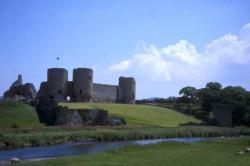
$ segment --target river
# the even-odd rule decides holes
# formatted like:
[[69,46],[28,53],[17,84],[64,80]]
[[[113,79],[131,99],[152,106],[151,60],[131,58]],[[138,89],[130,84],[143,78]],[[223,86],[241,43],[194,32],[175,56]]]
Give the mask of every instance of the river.
[[24,148],[20,149],[10,150],[0,151],[0,160],[7,160],[13,157],[17,157],[18,158],[27,160],[44,159],[53,157],[64,156],[69,156],[81,154],[89,154],[106,151],[109,150],[117,149],[123,147],[127,145],[144,145],[153,144],[170,141],[173,141],[189,143],[202,141],[206,140],[215,139],[213,138],[204,138],[196,137],[194,138],[176,138],[156,139],[144,140],[126,141],[104,142],[89,141],[85,142],[68,143],[64,144],[55,145],[40,147]]

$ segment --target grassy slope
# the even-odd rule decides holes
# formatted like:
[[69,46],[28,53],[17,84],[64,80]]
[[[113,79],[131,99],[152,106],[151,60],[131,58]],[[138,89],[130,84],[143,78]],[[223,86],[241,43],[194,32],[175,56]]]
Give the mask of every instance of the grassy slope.
[[203,165],[232,166],[244,166],[249,165],[250,161],[250,153],[246,153],[242,155],[237,154],[238,149],[245,148],[250,145],[250,138],[249,137],[245,138],[236,138],[228,140],[225,139],[223,140],[208,142],[204,142],[187,144],[183,143],[167,142],[153,145],[139,146],[129,146],[124,148],[120,150],[115,150],[107,152],[99,153],[91,155],[82,155],[71,157],[61,157],[54,159],[36,162],[28,163],[24,165],[44,165],[48,166],[53,165],[67,165],[76,166],[80,165],[97,166],[158,166],[173,165],[178,166],[187,165],[198,166]]
[[37,115],[34,108],[26,104],[21,103],[13,101],[5,100],[4,101],[0,101],[0,128],[7,128],[15,126],[16,127],[41,127],[42,125],[40,123]]
[[85,108],[83,109],[92,108],[98,108],[108,110],[110,114],[117,115],[125,118],[126,122],[130,125],[142,125],[153,126],[168,127],[172,127],[177,126],[182,123],[193,122],[199,122],[199,120],[195,119],[195,118],[178,113],[170,109],[153,106],[142,105],[120,104],[115,104],[93,103],[61,103],[61,105],[66,106],[70,108]]
[[[108,110],[110,114],[117,115],[125,118],[125,119],[129,125],[148,126],[171,127],[177,126],[181,123],[194,122],[199,122],[199,120],[189,116],[183,115],[169,109],[153,106],[140,105],[122,104],[115,104],[93,103],[63,103],[62,105],[68,106],[71,108],[98,108]],[[40,127],[41,125],[38,120],[37,115],[35,112],[34,108],[28,105],[12,101],[0,101],[0,128],[9,128],[15,124],[19,127]]]

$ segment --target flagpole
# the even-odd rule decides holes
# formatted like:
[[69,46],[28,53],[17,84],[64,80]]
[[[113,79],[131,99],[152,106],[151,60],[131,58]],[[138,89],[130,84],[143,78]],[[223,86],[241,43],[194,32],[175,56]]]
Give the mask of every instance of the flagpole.
[[57,63],[57,69],[59,67],[59,63],[60,57],[56,57]]

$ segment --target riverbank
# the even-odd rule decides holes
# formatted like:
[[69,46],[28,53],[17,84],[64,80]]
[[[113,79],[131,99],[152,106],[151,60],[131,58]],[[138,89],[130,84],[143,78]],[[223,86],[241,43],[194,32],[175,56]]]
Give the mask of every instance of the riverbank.
[[148,139],[171,138],[192,137],[219,137],[223,136],[225,137],[250,136],[250,128],[239,127],[235,128],[224,128],[209,126],[187,126],[163,128],[159,127],[144,127],[137,126],[129,127],[131,126],[115,127],[100,127],[97,126],[93,127],[78,128],[56,127],[50,127],[31,129],[6,129],[0,131],[0,150],[14,149],[26,147],[34,147],[51,145],[56,144],[60,144],[70,142],[84,141],[88,140],[105,141],[133,140]]
[[[233,166],[244,166],[250,164],[250,153],[246,153],[245,149],[250,146],[250,137],[243,137],[241,138],[226,138],[218,140],[213,141],[209,141],[194,143],[189,143],[167,142],[151,145],[145,145],[143,146],[139,145],[127,146],[122,148],[118,150],[112,150],[105,152],[95,154],[87,155],[80,155],[68,157],[60,157],[42,161],[32,162],[26,162],[20,163],[23,165],[41,166],[46,165],[46,166],[55,165],[66,165],[77,166],[81,165],[96,166],[110,165],[137,166],[150,166],[155,165],[159,166],[172,165],[187,165],[185,164],[196,166],[204,165]],[[237,152],[242,149],[244,152],[242,155]]]

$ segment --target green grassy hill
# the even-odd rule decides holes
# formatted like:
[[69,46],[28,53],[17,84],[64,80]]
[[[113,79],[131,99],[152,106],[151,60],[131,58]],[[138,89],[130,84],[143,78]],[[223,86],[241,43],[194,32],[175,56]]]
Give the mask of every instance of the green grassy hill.
[[110,114],[119,116],[125,118],[126,122],[130,125],[137,125],[154,126],[167,127],[171,127],[180,126],[178,125],[182,123],[193,122],[200,122],[200,121],[190,116],[187,116],[179,113],[170,109],[154,106],[143,105],[127,104],[123,104],[91,103],[60,103],[60,105],[67,106],[70,108],[81,109],[79,108],[86,109],[96,108],[108,110]]
[[0,102],[0,128],[6,128],[29,127],[39,127],[43,125],[40,123],[37,115],[34,108],[26,104],[25,104],[18,102],[7,100],[3,100],[1,101]]
[[[70,108],[96,108],[108,110],[111,115],[119,116],[124,118],[129,125],[148,126],[169,127],[173,127],[178,126],[183,123],[192,122],[200,122],[200,121],[190,116],[184,115],[170,109],[154,106],[143,105],[125,104],[89,103],[61,103],[61,105],[66,106]],[[34,108],[26,104],[21,103],[13,101],[7,101],[0,101],[0,128],[31,127],[31,128],[36,127],[40,127],[43,125],[39,121],[36,113]]]

